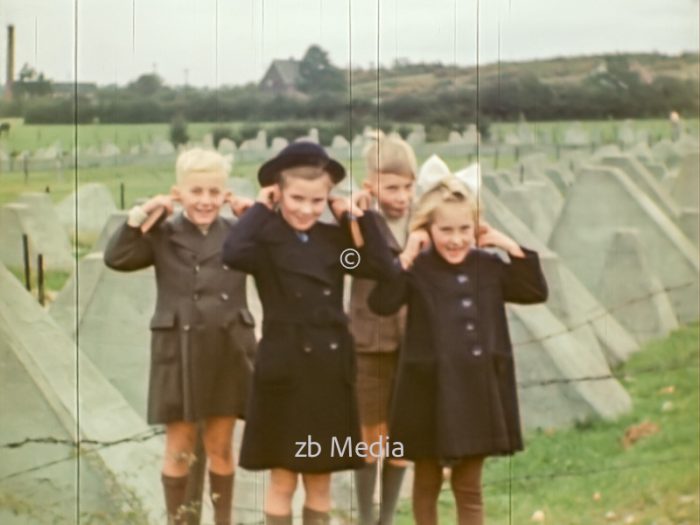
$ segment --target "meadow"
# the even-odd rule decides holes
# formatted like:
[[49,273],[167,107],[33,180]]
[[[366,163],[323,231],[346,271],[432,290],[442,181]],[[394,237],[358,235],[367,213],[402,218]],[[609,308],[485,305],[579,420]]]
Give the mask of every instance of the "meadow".
[[[629,524],[652,525],[696,525],[700,523],[699,488],[699,338],[698,323],[675,331],[668,338],[650,343],[615,372],[632,397],[634,406],[632,412],[613,422],[599,421],[587,422],[566,430],[543,430],[526,435],[526,450],[510,458],[487,459],[484,475],[484,496],[486,508],[486,523],[495,525],[537,523],[554,525]],[[446,482],[439,500],[441,523],[456,523],[452,495]],[[625,433],[641,423],[652,432],[627,447],[623,444]],[[407,502],[401,509],[397,525],[411,524],[410,508]]]

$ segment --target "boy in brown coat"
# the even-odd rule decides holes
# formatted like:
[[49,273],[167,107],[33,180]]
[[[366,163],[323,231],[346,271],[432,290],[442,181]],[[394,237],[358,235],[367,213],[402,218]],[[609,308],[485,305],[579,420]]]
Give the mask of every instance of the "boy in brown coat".
[[[134,271],[154,265],[157,284],[157,305],[151,321],[152,339],[147,422],[166,426],[166,448],[162,476],[169,523],[186,523],[184,503],[188,472],[195,442],[198,422],[204,422],[203,441],[209,463],[210,484],[217,525],[230,525],[234,472],[232,435],[236,419],[243,416],[255,348],[254,321],[246,305],[245,275],[231,269],[221,262],[221,246],[233,222],[219,216],[219,209],[228,201],[235,210],[238,203],[225,188],[229,167],[227,161],[216,152],[194,149],[180,154],[176,163],[177,181],[170,195],[158,195],[139,207],[132,209],[125,224],[115,232],[105,251],[105,262],[110,268],[121,271]],[[167,221],[161,220],[145,233],[144,222],[163,209],[171,214],[175,200],[182,205],[183,211]]]
[[[370,280],[354,277],[352,282],[350,305],[350,326],[357,352],[357,392],[363,439],[368,445],[387,438],[387,413],[398,356],[398,350],[404,333],[405,313],[403,309],[394,315],[382,318],[370,311],[366,300],[376,283]],[[386,137],[379,131],[377,136],[364,153],[367,175],[362,191],[354,197],[360,208],[376,207],[381,217],[380,224],[384,239],[395,257],[402,252],[406,241],[411,204],[414,197],[416,161],[412,147],[399,138]],[[388,525],[392,523],[406,464],[404,460],[396,458],[382,458],[380,524]],[[358,523],[364,525],[377,523],[374,513],[373,500],[379,460],[369,455],[365,466],[356,472],[355,483],[358,505]]]

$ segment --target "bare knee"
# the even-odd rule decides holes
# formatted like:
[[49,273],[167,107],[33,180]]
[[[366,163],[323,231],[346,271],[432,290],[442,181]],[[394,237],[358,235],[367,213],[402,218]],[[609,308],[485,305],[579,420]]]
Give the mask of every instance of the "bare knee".
[[297,474],[292,472],[280,469],[273,469],[271,472],[269,490],[277,497],[291,500],[297,487]]
[[169,423],[166,427],[166,451],[163,466],[163,473],[172,476],[182,476],[187,474],[190,466],[196,459],[193,454],[196,435],[196,429],[195,424],[182,422]]
[[206,422],[203,440],[205,450],[210,463],[211,470],[220,474],[229,474],[233,469],[233,459],[232,438],[235,422],[235,418],[211,418]]
[[304,474],[303,479],[306,496],[305,506],[311,509],[323,512],[329,511],[331,506],[330,485],[330,474]]

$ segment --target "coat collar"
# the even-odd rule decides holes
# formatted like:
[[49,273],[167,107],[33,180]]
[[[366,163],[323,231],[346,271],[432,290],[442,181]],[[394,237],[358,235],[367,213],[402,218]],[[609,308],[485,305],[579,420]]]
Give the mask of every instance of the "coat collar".
[[263,233],[264,242],[270,243],[276,264],[288,271],[306,276],[323,282],[330,285],[334,283],[334,274],[330,270],[333,264],[338,263],[338,258],[340,254],[328,249],[336,244],[332,242],[328,243],[333,227],[317,222],[306,232],[309,237],[307,241],[303,242],[292,227],[278,213],[266,226]]
[[219,217],[212,223],[206,235],[194,224],[180,213],[173,218],[171,225],[171,232],[170,239],[175,243],[191,251],[197,252],[201,261],[221,252],[226,229],[224,219]]

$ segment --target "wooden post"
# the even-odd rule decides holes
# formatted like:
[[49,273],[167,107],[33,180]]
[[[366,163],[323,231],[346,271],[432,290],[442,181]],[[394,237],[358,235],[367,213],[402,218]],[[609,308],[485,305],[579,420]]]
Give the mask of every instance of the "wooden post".
[[29,243],[27,234],[22,234],[23,256],[24,265],[25,287],[27,291],[31,291],[31,273],[29,255]]
[[37,259],[37,276],[38,298],[39,302],[43,307],[45,304],[44,276],[44,263],[42,254],[38,254]]
[[125,186],[123,182],[121,182],[120,185],[120,209],[123,210],[125,209]]

